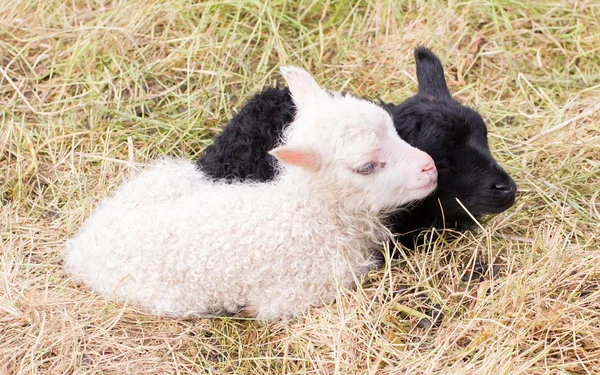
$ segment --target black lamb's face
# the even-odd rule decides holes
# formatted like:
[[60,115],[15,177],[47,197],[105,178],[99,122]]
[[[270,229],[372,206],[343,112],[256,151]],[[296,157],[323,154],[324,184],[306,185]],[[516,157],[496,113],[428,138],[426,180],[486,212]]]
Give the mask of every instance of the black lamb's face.
[[475,216],[500,213],[512,206],[515,201],[517,187],[515,182],[499,165],[492,156],[488,147],[487,130],[484,121],[478,113],[452,99],[445,83],[441,63],[428,49],[418,48],[415,52],[419,85],[419,93],[392,110],[398,132],[402,138],[412,145],[426,152],[433,158],[438,170],[438,188],[435,194],[427,199],[429,204],[438,205],[440,200],[445,217],[465,216],[467,214],[457,201],[457,199]]
[[416,96],[403,103],[395,113],[398,117],[403,116],[405,126],[399,130],[400,135],[412,145],[426,152],[434,159],[438,172],[438,188],[434,196],[428,199],[439,199],[445,212],[450,216],[465,215],[464,210],[456,200],[457,197],[473,215],[496,214],[502,212],[511,207],[515,200],[517,187],[514,181],[499,165],[492,156],[488,147],[486,126],[480,114],[454,101],[437,101],[431,98]]

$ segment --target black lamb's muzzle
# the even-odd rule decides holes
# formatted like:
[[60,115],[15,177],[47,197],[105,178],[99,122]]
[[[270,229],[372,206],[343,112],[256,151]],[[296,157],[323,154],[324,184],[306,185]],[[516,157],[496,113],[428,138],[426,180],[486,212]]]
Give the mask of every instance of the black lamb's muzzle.
[[482,198],[488,197],[489,214],[496,214],[504,211],[513,205],[516,199],[517,187],[515,182],[505,170],[498,166],[498,171],[489,183],[488,188],[485,194],[482,194]]
[[510,208],[516,201],[517,186],[513,179],[506,174],[503,183],[494,183],[489,187],[478,192],[478,194],[467,197],[463,200],[461,200],[470,213],[476,216],[482,215],[499,214]]
[[[490,188],[488,194],[489,200],[483,204],[484,214],[498,214],[505,211],[513,205],[516,200],[517,186],[513,179],[507,175],[507,182],[501,184],[497,184]],[[486,196],[482,196],[483,199]]]
[[429,198],[438,201],[437,205],[441,204],[444,215],[449,217],[471,215],[478,217],[485,215],[498,214],[503,212],[510,208],[515,202],[516,198],[517,186],[513,179],[505,172],[502,170],[492,174],[481,171],[476,175],[480,178],[475,178],[475,174],[464,175],[461,181],[456,181],[448,180],[449,176],[443,175],[441,181],[438,181],[438,188],[434,196]]

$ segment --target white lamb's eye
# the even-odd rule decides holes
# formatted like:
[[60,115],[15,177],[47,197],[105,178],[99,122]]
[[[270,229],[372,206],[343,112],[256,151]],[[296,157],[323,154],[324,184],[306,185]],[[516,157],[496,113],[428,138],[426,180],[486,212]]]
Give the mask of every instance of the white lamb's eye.
[[371,173],[375,169],[376,165],[374,162],[369,162],[356,169],[356,173],[363,175],[367,175]]

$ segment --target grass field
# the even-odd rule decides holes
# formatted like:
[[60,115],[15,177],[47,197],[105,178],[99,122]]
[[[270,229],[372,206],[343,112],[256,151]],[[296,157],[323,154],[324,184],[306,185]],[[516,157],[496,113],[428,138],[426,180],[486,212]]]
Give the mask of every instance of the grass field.
[[[180,0],[147,1],[117,0],[3,0],[0,5],[0,373],[7,374],[222,374],[599,374],[600,365],[600,4],[596,1],[515,1],[511,0],[455,1],[343,1],[339,0],[207,1],[194,4]],[[442,59],[451,91],[458,100],[479,110],[487,122],[492,153],[519,184],[517,204],[503,214],[483,220],[481,229],[450,243],[430,243],[428,250],[405,255],[369,277],[360,291],[340,291],[340,302],[314,310],[295,321],[269,324],[232,318],[191,320],[160,319],[94,295],[88,289],[73,282],[62,270],[61,245],[76,231],[95,205],[138,166],[161,154],[196,157],[250,95],[279,78],[278,65],[292,63],[308,68],[323,86],[398,103],[417,92],[412,49],[420,43],[429,47]],[[439,303],[445,316],[440,328],[419,329],[417,319],[394,310],[397,302],[416,309]],[[498,263],[503,271],[497,279],[474,283],[461,282],[462,271],[478,258]],[[426,298],[391,293],[406,284],[419,287]]]

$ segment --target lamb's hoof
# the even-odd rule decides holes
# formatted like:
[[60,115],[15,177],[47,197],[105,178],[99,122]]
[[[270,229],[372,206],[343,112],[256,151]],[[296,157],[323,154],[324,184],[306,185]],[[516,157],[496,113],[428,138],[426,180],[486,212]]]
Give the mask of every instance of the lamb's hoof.
[[424,312],[429,316],[427,318],[423,318],[418,321],[417,326],[424,329],[428,329],[433,326],[434,327],[439,327],[444,319],[444,315],[441,310],[441,306],[439,304],[435,304],[433,309],[430,309]]
[[462,282],[483,282],[486,278],[492,280],[498,277],[500,273],[500,265],[489,264],[485,263],[480,260],[477,260],[474,266],[467,269],[461,278]]
[[438,304],[434,305],[434,309],[429,309],[424,312],[417,310],[411,308],[405,305],[399,303],[395,303],[392,307],[392,309],[401,313],[418,318],[419,320],[417,324],[418,328],[428,329],[433,326],[434,327],[439,327],[443,321],[444,315],[441,311],[441,306]]
[[235,318],[256,318],[257,314],[257,311],[253,309],[244,307],[244,308],[241,309],[235,314],[234,315]]
[[581,288],[580,296],[582,297],[586,297],[600,290],[600,282],[595,281],[597,282],[592,281],[584,285],[582,289]]

